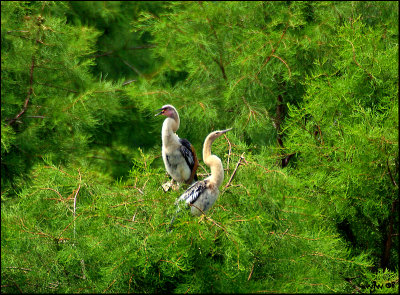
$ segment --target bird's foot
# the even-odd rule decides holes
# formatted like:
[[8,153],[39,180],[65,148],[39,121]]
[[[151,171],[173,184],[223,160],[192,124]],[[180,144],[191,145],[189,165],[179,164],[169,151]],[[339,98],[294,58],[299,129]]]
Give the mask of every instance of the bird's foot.
[[163,184],[162,185],[163,190],[166,192],[170,189],[174,190],[175,191],[179,189],[179,184],[177,183],[175,184],[173,180],[170,181]]

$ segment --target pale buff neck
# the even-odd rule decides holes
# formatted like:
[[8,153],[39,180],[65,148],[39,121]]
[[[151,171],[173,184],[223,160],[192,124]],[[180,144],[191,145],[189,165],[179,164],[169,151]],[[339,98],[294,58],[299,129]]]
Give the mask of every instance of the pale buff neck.
[[172,143],[173,142],[177,142],[179,139],[175,132],[178,130],[180,121],[178,116],[176,113],[177,117],[173,118],[168,117],[164,120],[162,128],[162,140],[164,145],[168,145]]
[[203,160],[206,165],[210,167],[211,171],[211,175],[208,180],[218,188],[222,183],[224,178],[224,174],[223,167],[221,160],[217,156],[213,155],[211,155],[211,146],[215,138],[214,139],[209,136],[205,140],[203,148]]

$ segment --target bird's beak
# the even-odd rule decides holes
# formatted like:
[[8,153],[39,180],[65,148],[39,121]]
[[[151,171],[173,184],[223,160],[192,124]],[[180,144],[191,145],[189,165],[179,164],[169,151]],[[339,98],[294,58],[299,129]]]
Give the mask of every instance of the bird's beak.
[[234,128],[230,128],[228,129],[227,129],[220,131],[222,134],[227,132],[233,129]]
[[156,116],[161,115],[163,113],[163,109],[161,108],[156,110],[158,111],[162,111],[154,115]]

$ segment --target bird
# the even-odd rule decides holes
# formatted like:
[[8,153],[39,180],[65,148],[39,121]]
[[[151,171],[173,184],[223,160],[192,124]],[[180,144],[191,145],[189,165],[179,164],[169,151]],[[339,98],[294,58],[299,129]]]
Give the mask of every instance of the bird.
[[180,125],[180,120],[178,112],[174,106],[167,104],[158,109],[159,113],[154,116],[163,115],[167,117],[163,122],[161,135],[162,139],[162,156],[165,167],[173,182],[174,179],[178,183],[192,184],[193,182],[198,180],[196,172],[199,164],[194,147],[187,139],[180,138],[176,133]]
[[[195,216],[199,216],[209,210],[213,206],[219,195],[219,190],[224,178],[224,172],[222,163],[219,157],[211,154],[211,147],[213,142],[219,137],[233,128],[222,130],[218,130],[210,133],[206,138],[203,145],[203,160],[206,165],[210,167],[211,171],[211,175],[203,180],[198,181],[193,184],[177,199],[176,204],[178,207],[180,202],[184,202],[191,206],[191,214]],[[176,215],[180,212],[179,206],[170,224],[170,230]]]

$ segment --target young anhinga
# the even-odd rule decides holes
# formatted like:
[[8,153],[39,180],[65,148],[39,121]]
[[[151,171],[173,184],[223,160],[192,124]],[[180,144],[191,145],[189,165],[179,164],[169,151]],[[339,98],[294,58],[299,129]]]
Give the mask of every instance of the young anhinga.
[[[211,175],[205,179],[194,183],[180,196],[177,202],[184,201],[189,205],[191,205],[191,211],[192,215],[198,216],[210,209],[217,199],[219,194],[219,187],[222,183],[224,178],[224,172],[222,163],[219,157],[211,154],[211,146],[215,139],[216,139],[231,129],[216,131],[209,134],[206,138],[203,147],[203,160],[206,165],[210,167],[211,171]],[[172,226],[175,216],[171,222]],[[178,208],[177,214],[179,212]]]
[[196,171],[199,164],[194,148],[188,140],[179,138],[176,132],[178,130],[180,123],[180,119],[177,110],[171,105],[164,105],[155,116],[162,115],[167,117],[164,121],[162,128],[162,156],[166,170],[173,180],[177,181],[179,183],[183,183],[190,184],[197,179]]

